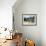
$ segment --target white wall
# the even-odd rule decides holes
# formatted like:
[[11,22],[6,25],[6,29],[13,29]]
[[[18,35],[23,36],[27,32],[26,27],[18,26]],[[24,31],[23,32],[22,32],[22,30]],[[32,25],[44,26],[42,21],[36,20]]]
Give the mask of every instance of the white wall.
[[12,7],[16,1],[17,0],[0,0],[0,27],[6,27],[10,29],[12,28]]
[[41,34],[42,46],[46,46],[46,0],[42,0],[41,3],[41,18],[40,22],[41,24],[40,23],[41,27]]
[[[41,34],[40,25],[40,21],[41,9],[41,1],[39,0],[23,0],[23,2],[19,3],[21,4],[16,7],[16,4],[15,6],[14,4],[15,7],[13,8],[15,23],[14,21],[15,26],[15,30],[18,30],[18,32],[22,32],[24,35],[23,34],[24,38],[26,38],[31,39],[35,41],[36,46],[41,46]],[[37,26],[22,26],[22,14],[37,14]]]

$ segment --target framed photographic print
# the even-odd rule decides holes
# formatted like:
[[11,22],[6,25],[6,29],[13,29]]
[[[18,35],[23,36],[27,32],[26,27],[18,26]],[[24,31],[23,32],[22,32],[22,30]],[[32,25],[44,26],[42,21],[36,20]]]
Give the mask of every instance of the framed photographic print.
[[37,25],[37,14],[22,14],[22,25],[29,26],[33,26]]

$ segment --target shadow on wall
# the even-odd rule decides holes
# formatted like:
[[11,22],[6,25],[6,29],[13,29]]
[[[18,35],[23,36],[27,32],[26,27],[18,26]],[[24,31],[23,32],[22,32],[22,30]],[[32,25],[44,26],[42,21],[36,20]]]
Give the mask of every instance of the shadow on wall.
[[[36,46],[41,46],[41,42],[40,33],[40,27],[39,22],[40,10],[40,2],[39,4],[40,0],[24,0],[22,3],[22,0],[19,1],[19,0],[18,1],[15,5],[14,3],[13,9],[12,9],[14,14],[14,18],[15,30],[16,30],[17,28],[18,32],[22,32],[23,34],[24,39],[27,39],[25,38],[30,39],[31,39],[35,41]],[[22,13],[25,14],[23,13],[30,14],[37,14],[37,22],[38,22],[36,26],[22,26]],[[40,34],[36,35],[38,34],[34,34],[38,32]],[[39,11],[39,12],[38,13],[38,11]],[[27,37],[27,35],[28,35],[28,36]]]

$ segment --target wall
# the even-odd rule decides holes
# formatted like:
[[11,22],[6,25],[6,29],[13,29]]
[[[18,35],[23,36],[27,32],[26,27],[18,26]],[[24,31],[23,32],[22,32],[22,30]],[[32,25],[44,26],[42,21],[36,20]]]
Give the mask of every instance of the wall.
[[[19,5],[18,4],[16,8],[16,5],[14,5],[13,10],[14,17],[15,23],[14,21],[15,26],[15,30],[18,30],[18,32],[22,32],[23,34],[24,39],[27,39],[25,38],[29,39],[34,40],[36,45],[37,46],[41,46],[41,37],[40,24],[40,18],[41,12],[40,14],[41,10],[41,1],[39,0],[23,0]],[[22,14],[37,14],[37,26],[22,26]]]
[[41,3],[41,12],[40,23],[41,27],[40,25],[41,29],[41,36],[42,46],[46,46],[46,0],[42,0]]
[[0,0],[0,27],[6,27],[10,29],[12,29],[12,8],[13,4],[17,1],[15,0]]

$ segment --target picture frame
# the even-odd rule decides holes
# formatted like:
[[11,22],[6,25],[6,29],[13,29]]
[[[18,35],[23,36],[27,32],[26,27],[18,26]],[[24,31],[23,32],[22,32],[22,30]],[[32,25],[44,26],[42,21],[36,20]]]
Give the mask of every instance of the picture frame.
[[22,25],[25,26],[36,26],[37,24],[37,14],[22,14]]

